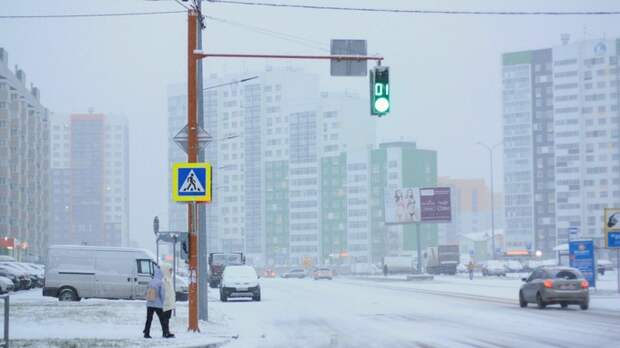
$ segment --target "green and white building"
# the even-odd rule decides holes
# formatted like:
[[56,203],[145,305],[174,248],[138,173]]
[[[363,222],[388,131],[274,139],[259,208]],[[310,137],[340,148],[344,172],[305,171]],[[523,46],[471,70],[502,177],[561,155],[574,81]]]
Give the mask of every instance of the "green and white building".
[[[386,225],[384,202],[386,188],[435,186],[437,182],[437,151],[418,149],[414,142],[391,142],[381,144],[376,148],[344,152],[337,156],[322,158],[321,180],[322,184],[322,211],[321,233],[323,244],[323,260],[335,258],[346,254],[351,262],[381,262],[384,255],[408,253],[417,249],[416,225]],[[422,247],[437,245],[437,225],[420,225]]]

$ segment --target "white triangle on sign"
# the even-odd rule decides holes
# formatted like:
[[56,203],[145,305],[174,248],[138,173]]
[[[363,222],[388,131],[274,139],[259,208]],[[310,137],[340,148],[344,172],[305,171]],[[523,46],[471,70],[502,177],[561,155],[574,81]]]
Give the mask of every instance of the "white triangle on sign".
[[194,171],[195,170],[190,170],[190,171],[184,181],[179,190],[180,193],[189,193],[191,192],[202,193],[206,192],[200,181],[197,177]]

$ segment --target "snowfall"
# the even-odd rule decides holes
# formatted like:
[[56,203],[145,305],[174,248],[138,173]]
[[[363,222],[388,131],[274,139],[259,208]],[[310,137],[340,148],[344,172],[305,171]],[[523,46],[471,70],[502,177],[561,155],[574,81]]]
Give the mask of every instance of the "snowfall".
[[555,305],[541,311],[531,304],[528,308],[519,308],[517,298],[521,274],[511,274],[507,277],[483,277],[479,274],[471,281],[464,275],[437,277],[433,280],[409,281],[403,276],[338,277],[333,280],[291,279],[261,279],[262,302],[239,300],[220,303],[217,291],[212,290],[209,295],[209,320],[200,323],[200,333],[187,332],[187,302],[178,302],[176,315],[170,325],[177,338],[163,339],[157,318],[153,322],[150,341],[142,337],[145,313],[145,301],[105,300],[90,299],[69,303],[42,296],[40,289],[12,293],[10,297],[10,329],[11,347],[228,347],[234,348],[257,347],[520,347],[620,347],[620,295],[616,290],[616,272],[608,272],[599,279],[597,289],[591,289],[590,309],[584,312],[574,305],[564,310]]

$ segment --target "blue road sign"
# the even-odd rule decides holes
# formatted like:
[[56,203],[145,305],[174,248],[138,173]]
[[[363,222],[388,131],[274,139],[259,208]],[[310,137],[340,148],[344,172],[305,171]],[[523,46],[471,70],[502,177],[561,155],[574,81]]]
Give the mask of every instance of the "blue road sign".
[[608,231],[607,234],[607,247],[610,248],[620,248],[620,231]]
[[596,274],[595,276],[596,268],[594,254],[594,245],[592,240],[578,240],[569,242],[569,254],[570,266],[579,269],[583,274],[585,278],[589,283],[590,287],[596,287]]
[[209,163],[175,163],[173,167],[173,200],[184,202],[191,201],[211,201],[211,167]]

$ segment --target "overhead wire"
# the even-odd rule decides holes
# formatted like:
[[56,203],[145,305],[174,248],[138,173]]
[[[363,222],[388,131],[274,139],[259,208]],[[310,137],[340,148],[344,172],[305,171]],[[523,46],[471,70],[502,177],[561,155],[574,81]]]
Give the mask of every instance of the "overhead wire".
[[205,16],[205,18],[211,20],[238,27],[261,34],[269,36],[283,40],[291,42],[304,46],[326,52],[330,51],[326,46],[318,41],[313,40],[285,33],[275,31],[268,29],[250,25],[222,18],[211,16]]
[[190,7],[189,7],[184,4],[179,0],[173,0],[181,6],[185,8],[186,10],[190,10]]
[[411,9],[387,8],[349,7],[302,4],[272,3],[268,2],[247,1],[235,0],[205,0],[212,3],[268,7],[292,8],[318,10],[329,10],[342,11],[396,13],[405,14],[428,14],[451,15],[488,15],[511,16],[567,16],[584,15],[588,16],[609,15],[620,15],[620,10],[606,11],[545,11],[541,10],[527,11],[501,11],[479,10],[433,10]]
[[0,19],[29,19],[52,18],[79,18],[102,17],[115,17],[138,16],[163,15],[172,14],[181,14],[188,13],[185,11],[150,11],[146,12],[127,12],[105,13],[89,13],[67,14],[54,14],[32,15],[0,15]]

